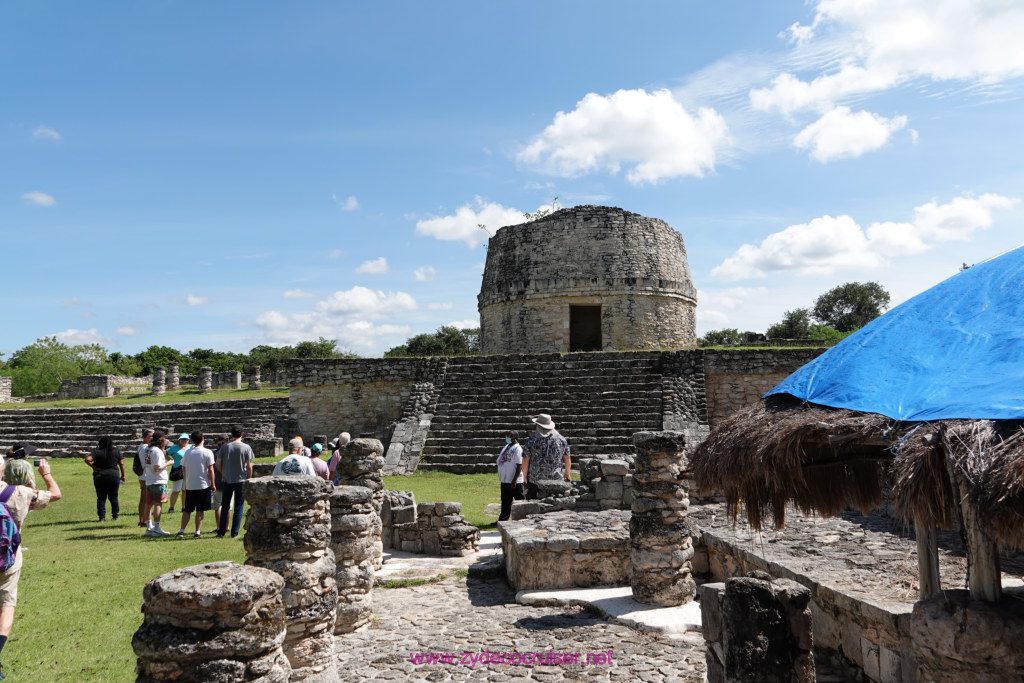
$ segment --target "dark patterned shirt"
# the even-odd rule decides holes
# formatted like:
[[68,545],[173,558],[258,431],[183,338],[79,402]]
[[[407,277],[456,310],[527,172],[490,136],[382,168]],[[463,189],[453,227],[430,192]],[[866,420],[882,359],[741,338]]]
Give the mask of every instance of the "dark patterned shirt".
[[555,430],[548,436],[542,437],[535,433],[527,441],[524,448],[524,456],[530,458],[527,476],[529,481],[544,480],[557,480],[564,479],[563,456],[569,454],[570,450],[566,439]]

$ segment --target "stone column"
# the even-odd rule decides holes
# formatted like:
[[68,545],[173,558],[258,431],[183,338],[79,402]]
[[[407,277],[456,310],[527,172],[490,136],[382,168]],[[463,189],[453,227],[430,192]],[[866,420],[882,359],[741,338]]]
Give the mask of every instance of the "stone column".
[[336,471],[340,473],[339,485],[360,486],[370,489],[373,495],[374,518],[374,568],[378,569],[382,566],[383,548],[381,537],[382,524],[380,514],[383,501],[383,467],[384,463],[382,443],[378,439],[356,438],[341,450],[341,457]]
[[334,634],[348,633],[370,623],[372,617],[372,590],[374,582],[374,522],[377,517],[373,507],[373,493],[367,488],[359,486],[336,486],[330,496],[331,518],[331,546],[335,554],[336,568],[335,577],[338,588],[338,603]]
[[250,509],[245,524],[244,546],[247,552],[247,563],[273,570],[284,578],[283,598],[286,610],[288,630],[283,649],[292,667],[291,681],[333,682],[338,680],[334,650],[334,627],[338,596],[335,578],[335,556],[330,548],[331,528],[329,501],[331,485],[322,479],[306,476],[269,476],[251,479],[245,484],[244,491]]
[[253,391],[260,390],[261,386],[261,367],[258,365],[253,365],[251,369],[250,378],[248,384],[248,389]]
[[202,367],[199,369],[198,382],[200,393],[209,393],[212,391],[213,377],[212,368],[208,367]]
[[632,514],[630,524],[630,535],[632,568],[631,583],[633,598],[639,602],[663,606],[675,606],[690,602],[695,597],[696,585],[691,576],[691,561],[694,552],[687,523],[689,501],[684,471],[686,467],[685,436],[682,432],[637,432],[633,437],[637,452],[633,482]]
[[281,648],[286,636],[285,608],[281,593],[284,583],[280,576],[269,570],[227,562],[215,562],[176,570],[152,580],[144,588],[143,623],[133,636],[132,646],[137,658],[137,682],[174,681],[178,683],[229,681],[268,683],[288,683],[291,667]]
[[230,389],[241,390],[241,372],[233,370],[222,373],[222,384],[226,384]]
[[[726,583],[704,584],[701,588],[702,631],[706,642],[707,683],[760,683],[768,680],[777,683],[813,683],[816,679],[813,654],[812,624],[810,606],[811,590],[791,580],[774,580],[765,572],[751,572],[749,577],[727,579]],[[949,680],[964,680],[958,677]]]
[[167,386],[168,390],[178,390],[180,385],[179,376],[179,363],[169,363],[167,367]]
[[153,367],[153,372],[152,395],[156,396],[160,396],[164,395],[166,388],[166,369],[161,366]]

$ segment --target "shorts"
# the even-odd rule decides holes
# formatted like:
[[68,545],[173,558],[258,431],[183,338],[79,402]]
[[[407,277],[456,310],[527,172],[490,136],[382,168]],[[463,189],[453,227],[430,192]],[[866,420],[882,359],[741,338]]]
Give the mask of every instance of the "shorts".
[[222,489],[218,488],[218,490],[212,494],[212,507],[215,509],[219,509],[221,506],[223,495]]
[[147,493],[147,502],[150,504],[159,504],[167,501],[167,484],[153,484],[146,487]]
[[169,481],[171,492],[181,492],[184,488],[184,479],[173,481]]
[[21,556],[21,551],[19,550],[15,563],[9,570],[0,574],[0,607],[13,606],[17,605],[18,585],[22,563]]
[[183,512],[190,513],[195,511],[204,512],[210,510],[211,506],[212,491],[210,487],[204,489],[194,490],[186,490],[184,496],[184,505]]

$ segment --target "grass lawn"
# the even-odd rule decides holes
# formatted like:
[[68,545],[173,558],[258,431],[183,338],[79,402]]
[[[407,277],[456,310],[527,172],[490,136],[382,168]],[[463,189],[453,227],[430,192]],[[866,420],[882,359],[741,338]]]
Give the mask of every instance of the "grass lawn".
[[[94,490],[90,470],[77,459],[50,460],[64,497],[45,510],[30,513],[23,528],[24,564],[19,585],[19,601],[11,637],[0,656],[7,680],[48,682],[57,681],[134,681],[135,657],[129,642],[141,622],[142,588],[150,579],[177,568],[219,560],[245,561],[241,540],[213,538],[214,521],[208,512],[202,539],[148,538],[136,525],[138,482],[130,476],[121,493],[122,513],[119,521],[96,522]],[[418,502],[462,501],[464,517],[477,526],[494,529],[496,517],[483,514],[485,505],[499,501],[497,474],[465,475],[424,472],[407,477],[387,477],[386,488],[414,491]],[[165,514],[162,526],[173,533],[178,529],[181,513]]]
[[17,403],[0,403],[0,409],[59,408],[113,406],[123,406],[148,403],[176,403],[280,397],[287,397],[289,392],[285,388],[250,391],[244,388],[239,390],[231,389],[220,389],[203,395],[196,389],[183,389],[168,391],[163,396],[154,396],[150,393],[126,394],[106,398],[63,400]]

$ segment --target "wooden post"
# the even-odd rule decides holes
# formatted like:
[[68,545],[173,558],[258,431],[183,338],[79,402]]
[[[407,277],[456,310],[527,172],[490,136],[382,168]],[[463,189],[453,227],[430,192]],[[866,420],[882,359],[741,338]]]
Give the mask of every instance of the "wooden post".
[[941,430],[941,437],[954,503],[954,511],[960,523],[967,559],[968,585],[971,599],[998,603],[1001,597],[1001,572],[998,548],[983,527],[980,513],[967,493],[972,485],[966,473],[956,464],[944,425]]
[[941,589],[937,545],[937,538],[936,527],[932,518],[924,519],[915,515],[915,530],[917,542],[920,599],[925,600],[939,593]]

